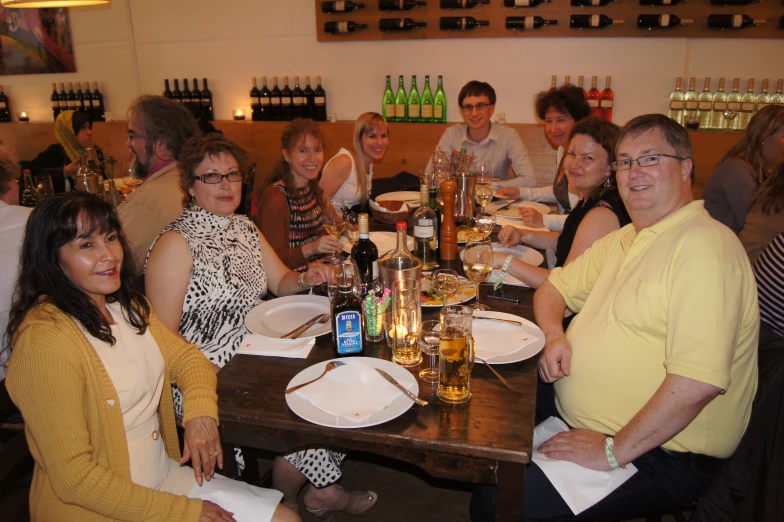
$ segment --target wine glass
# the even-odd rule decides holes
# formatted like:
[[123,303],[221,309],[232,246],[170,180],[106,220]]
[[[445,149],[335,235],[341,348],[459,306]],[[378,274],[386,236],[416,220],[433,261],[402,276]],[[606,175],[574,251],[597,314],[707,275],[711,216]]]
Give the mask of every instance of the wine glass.
[[493,200],[493,191],[491,185],[492,174],[488,163],[479,163],[475,168],[476,181],[475,190],[475,201],[481,206],[481,210],[484,211],[487,204]]
[[484,311],[491,310],[487,306],[479,303],[480,291],[480,284],[488,279],[492,272],[493,268],[493,253],[492,244],[489,239],[485,238],[480,240],[468,242],[462,254],[464,271],[469,281],[475,285],[476,289],[476,301],[470,308],[476,311]]
[[495,216],[491,213],[483,210],[483,211],[478,212],[474,218],[474,222],[477,229],[484,234],[484,237],[487,238],[491,235],[494,229],[496,224],[496,220]]
[[440,297],[445,307],[448,303],[448,298],[456,294],[459,288],[459,281],[457,273],[455,270],[447,269],[440,269],[433,272],[432,277],[432,287],[436,294]]
[[471,210],[471,201],[470,203],[469,195],[462,191],[458,190],[456,193],[453,211],[453,215],[455,224],[458,227],[462,226],[465,222]]
[[346,234],[349,240],[352,244],[356,244],[359,238],[359,231],[358,216],[355,212],[347,211],[345,215],[346,229]]
[[418,345],[423,355],[429,356],[429,367],[421,370],[418,375],[420,379],[424,382],[433,384],[438,382],[438,368],[436,365],[436,357],[438,354],[438,350],[440,338],[440,322],[437,320],[422,321],[418,337]]
[[[334,197],[329,200],[329,203],[325,209],[323,216],[323,225],[325,231],[339,241],[346,228],[346,221],[344,220],[345,206],[343,199]],[[327,262],[334,264],[342,263],[342,258],[334,252],[326,258]]]

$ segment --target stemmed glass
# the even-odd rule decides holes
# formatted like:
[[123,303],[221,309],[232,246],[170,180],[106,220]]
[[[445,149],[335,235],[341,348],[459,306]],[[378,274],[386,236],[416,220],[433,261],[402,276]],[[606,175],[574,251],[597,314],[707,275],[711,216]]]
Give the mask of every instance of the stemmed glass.
[[493,191],[491,186],[492,174],[488,163],[479,163],[475,168],[476,181],[475,190],[475,201],[481,206],[481,210],[484,212],[486,205],[493,200]]
[[488,238],[492,233],[494,229],[496,224],[496,220],[495,216],[491,213],[483,210],[483,211],[478,212],[474,218],[475,225],[479,231],[483,233],[485,238]]
[[[344,202],[342,198],[333,198],[329,199],[329,204],[326,208],[323,215],[323,225],[325,231],[339,241],[346,228],[346,222],[343,217],[346,211]],[[342,258],[334,252],[326,258],[327,262],[334,264],[342,263]]]
[[429,367],[421,370],[418,375],[420,379],[424,382],[433,384],[438,382],[438,368],[436,365],[436,357],[438,354],[438,350],[440,338],[440,322],[437,320],[428,320],[421,323],[418,340],[419,347],[423,355],[429,356]]
[[459,288],[459,281],[457,273],[455,270],[447,269],[440,269],[433,272],[432,277],[432,288],[441,299],[445,307],[448,303],[448,298],[456,294]]
[[462,254],[463,260],[463,268],[466,275],[470,282],[474,284],[476,288],[476,301],[470,308],[476,311],[484,311],[491,310],[487,306],[479,303],[480,291],[480,284],[488,279],[492,272],[493,268],[493,254],[492,243],[487,237],[481,240],[468,242]]

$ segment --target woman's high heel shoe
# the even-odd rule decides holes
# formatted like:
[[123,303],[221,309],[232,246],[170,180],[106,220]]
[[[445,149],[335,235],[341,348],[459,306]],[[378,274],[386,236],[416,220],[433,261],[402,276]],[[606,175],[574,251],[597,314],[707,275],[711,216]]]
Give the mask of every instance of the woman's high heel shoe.
[[377,493],[370,491],[356,492],[358,491],[347,492],[341,487],[339,487],[341,494],[340,498],[330,506],[316,509],[311,509],[306,506],[307,511],[322,520],[328,521],[332,520],[335,512],[342,511],[354,515],[362,515],[369,511],[375,504],[378,498]]

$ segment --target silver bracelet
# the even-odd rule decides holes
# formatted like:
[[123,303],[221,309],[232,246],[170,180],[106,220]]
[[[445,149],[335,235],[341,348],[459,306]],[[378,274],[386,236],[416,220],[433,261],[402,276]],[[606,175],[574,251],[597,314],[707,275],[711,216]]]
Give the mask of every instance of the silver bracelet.
[[306,288],[310,289],[314,287],[305,282],[305,273],[301,273],[298,278],[297,282],[298,286],[302,288]]

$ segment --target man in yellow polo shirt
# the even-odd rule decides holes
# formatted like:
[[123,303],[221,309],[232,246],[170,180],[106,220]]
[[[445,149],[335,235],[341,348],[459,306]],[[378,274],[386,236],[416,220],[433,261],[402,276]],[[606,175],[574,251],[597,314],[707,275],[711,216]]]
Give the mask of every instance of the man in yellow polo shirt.
[[[546,335],[546,345],[539,362],[540,392],[537,403],[537,416],[559,415],[573,430],[555,436],[539,448],[549,458],[568,460],[594,470],[607,470],[633,462],[639,472],[608,496],[576,518],[535,464],[526,472],[525,521],[638,516],[695,502],[706,491],[717,465],[734,451],[747,426],[757,382],[758,305],[754,277],[745,252],[733,232],[707,215],[702,201],[693,201],[691,188],[692,152],[688,134],[681,126],[663,115],[644,115],[631,120],[622,131],[614,164],[619,190],[633,223],[599,240],[572,264],[554,270],[545,284],[536,292],[534,303],[536,319]],[[564,334],[561,321],[567,308],[579,313]]]

